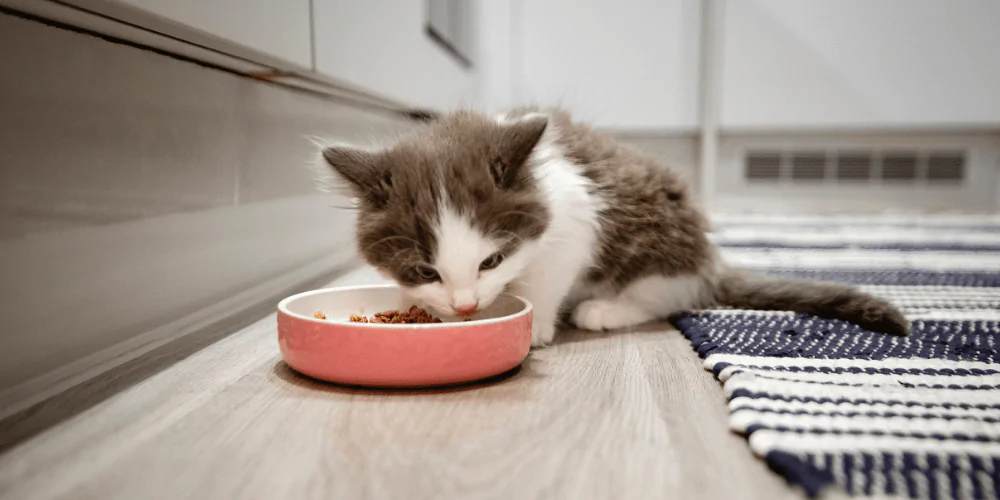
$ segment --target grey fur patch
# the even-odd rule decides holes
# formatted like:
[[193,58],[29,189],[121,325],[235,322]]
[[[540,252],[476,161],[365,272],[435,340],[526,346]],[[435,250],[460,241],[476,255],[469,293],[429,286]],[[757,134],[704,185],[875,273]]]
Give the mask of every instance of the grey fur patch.
[[899,310],[886,301],[841,284],[772,279],[728,269],[719,274],[717,250],[706,236],[709,226],[707,219],[694,201],[687,184],[676,174],[653,160],[616,142],[613,138],[573,121],[563,111],[522,108],[509,113],[508,118],[541,112],[551,116],[552,124],[557,130],[556,140],[566,156],[581,167],[594,186],[594,194],[603,199],[608,207],[601,213],[601,230],[595,268],[589,275],[591,285],[613,290],[620,290],[636,279],[651,275],[671,276],[697,274],[704,278],[707,291],[702,308],[718,304],[764,310],[787,310],[850,321],[869,330],[898,335],[907,335],[910,325]]
[[551,117],[553,127],[557,129],[556,142],[567,158],[581,167],[585,176],[593,183],[593,193],[605,202],[606,208],[599,214],[601,227],[595,265],[588,278],[593,286],[609,287],[613,290],[620,290],[636,279],[656,274],[670,276],[685,274],[699,274],[702,268],[713,263],[714,247],[705,235],[709,225],[693,198],[685,181],[672,171],[653,160],[619,143],[609,136],[572,121],[567,113],[557,110],[541,110],[534,108],[523,108],[507,114],[510,118],[541,112]]
[[505,252],[512,253],[523,242],[539,238],[548,226],[550,215],[534,178],[524,167],[526,160],[544,132],[548,121],[544,119],[501,124],[477,113],[463,112],[438,118],[420,131],[381,151],[371,152],[347,146],[336,146],[323,150],[323,157],[335,172],[350,185],[359,201],[357,221],[357,242],[359,251],[369,264],[389,272],[403,285],[418,285],[421,279],[412,272],[416,266],[426,266],[433,262],[437,247],[434,232],[443,203],[465,216],[486,236],[501,241]]

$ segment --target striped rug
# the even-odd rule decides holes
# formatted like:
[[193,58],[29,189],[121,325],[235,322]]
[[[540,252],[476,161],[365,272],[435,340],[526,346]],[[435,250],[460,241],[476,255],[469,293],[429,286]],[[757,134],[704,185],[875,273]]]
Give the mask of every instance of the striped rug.
[[896,303],[913,323],[913,334],[908,338],[894,338],[862,330],[848,323],[783,312],[715,310],[683,315],[676,323],[722,384],[729,401],[731,430],[747,436],[751,449],[791,483],[801,486],[809,495],[841,491],[860,497],[941,498],[1000,498],[1000,216],[878,217],[732,216],[716,218],[713,236],[729,263],[775,275],[850,282]]

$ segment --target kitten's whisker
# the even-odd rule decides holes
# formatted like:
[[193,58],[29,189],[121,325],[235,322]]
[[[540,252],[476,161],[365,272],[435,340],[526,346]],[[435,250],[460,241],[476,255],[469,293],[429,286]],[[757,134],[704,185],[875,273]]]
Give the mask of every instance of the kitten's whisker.
[[505,244],[509,243],[513,241],[518,241],[519,243],[523,242],[523,238],[511,231],[507,231],[503,230],[504,231],[498,231],[498,234],[503,235],[508,235],[510,236],[508,240],[503,243]]
[[408,250],[407,248],[404,248],[399,250],[394,254],[390,258],[388,262],[391,264],[395,263],[396,259],[404,252]]
[[366,248],[366,250],[372,248],[385,242],[390,241],[395,239],[399,239],[410,242],[417,246],[419,249],[427,251],[419,241],[409,237],[401,235],[392,235],[380,239],[374,242]]

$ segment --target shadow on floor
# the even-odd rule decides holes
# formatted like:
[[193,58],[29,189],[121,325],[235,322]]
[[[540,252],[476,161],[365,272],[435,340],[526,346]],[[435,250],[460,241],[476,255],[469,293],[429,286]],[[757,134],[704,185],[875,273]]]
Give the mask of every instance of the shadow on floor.
[[238,314],[219,321],[195,333],[182,337],[41,402],[0,421],[0,454],[22,442],[101,403],[114,395],[134,386],[181,361],[191,355],[256,322],[274,312],[275,304],[282,298],[291,294],[322,286],[345,273],[346,269],[337,269],[288,290],[278,290],[272,298],[250,306]]
[[552,346],[567,345],[577,343],[630,335],[640,335],[644,336],[663,335],[681,335],[678,329],[671,323],[667,321],[655,321],[627,328],[615,330],[599,332],[580,330],[573,327],[563,327],[556,335]]
[[379,388],[342,385],[319,380],[296,372],[282,360],[277,361],[273,366],[272,372],[281,380],[301,388],[329,393],[348,394],[358,394],[388,396],[414,396],[436,394],[445,394],[478,390],[524,378],[533,378],[538,375],[531,367],[533,361],[530,355],[527,359],[518,366],[502,374],[472,382],[445,386],[421,388]]

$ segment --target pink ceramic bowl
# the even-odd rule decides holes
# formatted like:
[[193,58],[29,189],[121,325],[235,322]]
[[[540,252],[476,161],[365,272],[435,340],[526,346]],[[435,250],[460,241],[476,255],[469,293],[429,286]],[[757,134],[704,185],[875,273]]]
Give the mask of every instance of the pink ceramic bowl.
[[[347,320],[353,314],[369,315],[390,309],[407,310],[412,304],[404,300],[400,289],[392,284],[315,290],[286,298],[278,304],[278,340],[284,360],[294,370],[311,377],[341,384],[380,387],[420,387],[446,385],[472,381],[500,374],[515,368],[526,358],[530,347],[532,312],[531,304],[519,297],[504,295],[470,321],[452,320],[434,324],[376,324],[352,323]],[[328,319],[314,319],[313,313],[322,311]]]

